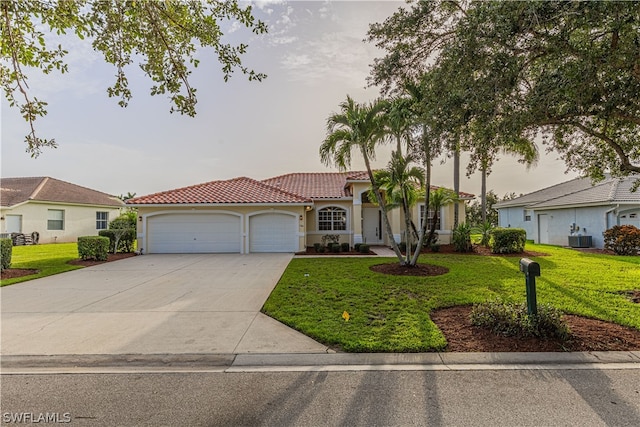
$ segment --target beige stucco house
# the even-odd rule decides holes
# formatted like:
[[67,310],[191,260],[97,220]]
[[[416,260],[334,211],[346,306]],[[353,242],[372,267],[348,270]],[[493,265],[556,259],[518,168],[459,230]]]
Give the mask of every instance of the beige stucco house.
[[[192,253],[221,252],[240,253],[263,252],[299,252],[318,242],[327,234],[340,235],[340,242],[385,245],[389,244],[378,207],[368,201],[367,195],[370,185],[366,172],[339,172],[335,173],[292,173],[259,181],[245,177],[210,182],[129,199],[127,205],[138,208],[138,246],[146,253]],[[441,243],[449,243],[453,223],[453,204],[443,207],[438,227]],[[391,210],[389,217],[396,242],[402,241],[404,223],[400,210]],[[460,203],[460,218],[464,218],[465,202],[474,196],[463,192]],[[414,218],[418,218],[419,206],[415,206]]]
[[17,178],[0,178],[0,233],[7,235],[11,233],[23,233],[30,236],[35,231],[39,236],[39,243],[76,242],[78,236],[97,235],[99,230],[108,228],[109,222],[119,216],[125,204],[115,196],[49,177],[21,177]]

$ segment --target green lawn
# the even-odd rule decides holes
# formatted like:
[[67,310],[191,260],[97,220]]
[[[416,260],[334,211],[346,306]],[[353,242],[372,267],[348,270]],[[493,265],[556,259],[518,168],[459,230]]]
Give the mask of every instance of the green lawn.
[[77,266],[66,264],[70,261],[79,258],[78,254],[77,243],[58,243],[56,244],[48,244],[24,246],[15,246],[12,250],[12,257],[11,268],[20,269],[35,269],[40,271],[37,274],[11,279],[1,281],[0,286],[5,286],[38,278],[52,275],[81,268],[81,266]]
[[[433,277],[403,277],[380,274],[369,270],[370,265],[396,261],[390,258],[297,258],[292,261],[263,308],[263,312],[323,343],[340,347],[345,351],[360,352],[415,352],[441,350],[446,346],[446,339],[428,316],[431,310],[442,307],[478,303],[497,298],[515,302],[524,302],[526,298],[524,276],[519,270],[519,257],[491,257],[472,255],[436,254],[422,255],[420,262],[444,266],[450,269],[449,274]],[[541,277],[537,278],[537,299],[539,304],[549,303],[565,312],[606,320],[640,329],[640,306],[631,302],[622,292],[640,288],[640,257],[587,254],[573,250],[543,245],[527,244],[527,250],[546,253],[550,256],[534,257],[541,267]],[[351,318],[346,322],[342,316],[346,310]]]

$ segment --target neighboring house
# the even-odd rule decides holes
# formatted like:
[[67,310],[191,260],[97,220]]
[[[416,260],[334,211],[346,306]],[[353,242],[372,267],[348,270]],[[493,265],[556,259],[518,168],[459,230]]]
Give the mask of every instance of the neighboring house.
[[[631,192],[631,188],[638,175],[622,179],[608,177],[603,181],[593,184],[589,178],[578,178],[559,184],[510,200],[497,203],[493,206],[498,210],[499,226],[522,228],[526,230],[528,239],[532,239],[537,243],[565,246],[592,246],[600,249],[604,247],[603,232],[613,226],[630,224],[640,228],[640,191]],[[580,240],[573,237],[580,236]],[[572,236],[571,242],[568,236]]]
[[23,233],[28,235],[38,232],[40,243],[75,242],[78,236],[97,235],[99,230],[108,228],[109,222],[119,216],[124,203],[114,196],[49,177],[23,177],[19,178],[0,178],[0,232],[4,234],[9,233]]
[[[340,236],[340,242],[347,242],[351,245],[364,242],[373,245],[388,245],[378,207],[368,201],[367,194],[370,184],[366,172],[333,173],[292,173],[259,181],[245,177],[210,182],[130,199],[126,204],[138,208],[138,246],[146,253],[194,253],[221,252],[240,253],[263,252],[297,252],[322,241],[322,237],[329,234]],[[448,244],[453,222],[453,203],[442,209],[439,225],[440,241]],[[389,215],[396,241],[400,242],[404,224],[400,210],[395,208]],[[464,218],[464,202],[474,197],[464,192],[460,204],[460,218]],[[415,206],[414,218],[418,218],[419,207]]]

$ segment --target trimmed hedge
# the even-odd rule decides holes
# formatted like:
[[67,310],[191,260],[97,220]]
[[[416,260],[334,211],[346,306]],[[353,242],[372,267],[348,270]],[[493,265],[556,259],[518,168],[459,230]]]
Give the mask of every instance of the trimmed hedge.
[[107,260],[110,241],[108,237],[100,236],[80,236],[78,239],[78,252],[81,259],[86,260],[92,259],[100,261],[105,261]]
[[490,245],[492,253],[502,254],[509,253],[520,253],[524,251],[526,240],[526,230],[519,228],[496,228],[491,231]]
[[605,249],[613,250],[616,255],[638,255],[640,252],[640,229],[632,225],[624,225],[620,226],[615,226],[609,229],[604,232],[604,245]]
[[11,264],[12,254],[12,248],[13,246],[11,238],[2,238],[0,241],[0,258],[1,270],[9,269]]

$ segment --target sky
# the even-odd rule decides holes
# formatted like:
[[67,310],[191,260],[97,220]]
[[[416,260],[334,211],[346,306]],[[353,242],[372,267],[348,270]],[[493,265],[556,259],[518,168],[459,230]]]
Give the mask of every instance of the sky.
[[[349,95],[359,102],[368,102],[381,95],[376,87],[367,87],[366,79],[374,58],[383,56],[385,52],[364,41],[370,23],[381,22],[405,4],[401,1],[332,1],[324,2],[269,0],[252,2],[255,16],[268,24],[268,35],[254,35],[232,23],[223,23],[227,40],[250,45],[242,64],[269,75],[263,82],[249,82],[239,71],[225,84],[213,51],[199,50],[200,65],[189,78],[198,95],[197,114],[194,118],[170,113],[170,101],[163,96],[149,96],[151,84],[135,64],[126,69],[133,97],[127,108],[120,108],[115,98],[108,98],[106,90],[113,82],[116,69],[104,63],[99,53],[94,52],[88,42],[64,38],[70,72],[65,74],[29,74],[30,94],[48,102],[48,115],[36,121],[38,136],[57,140],[58,148],[46,149],[35,159],[25,151],[28,125],[3,97],[1,108],[1,177],[48,176],[115,195],[134,193],[139,196],[206,182],[244,176],[261,179],[294,172],[330,172],[338,169],[321,164],[318,151],[326,135],[326,120]],[[565,173],[566,167],[553,152],[542,156],[537,166],[528,170],[513,158],[505,157],[496,163],[488,180],[488,187],[501,197],[508,193],[524,194],[574,178],[576,173]],[[453,161],[445,156],[435,161],[433,184],[452,188],[453,184]],[[467,177],[462,173],[460,191],[480,195],[480,174]],[[373,166],[380,169],[388,163],[390,148],[380,148]],[[351,170],[364,170],[364,164],[354,152]],[[460,166],[467,167],[464,157]]]

